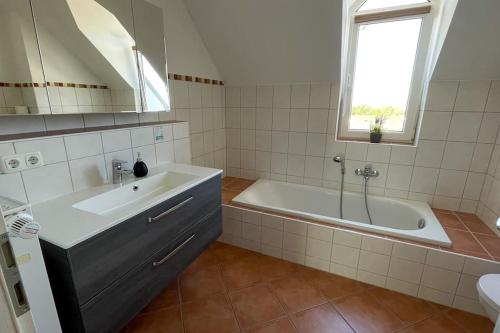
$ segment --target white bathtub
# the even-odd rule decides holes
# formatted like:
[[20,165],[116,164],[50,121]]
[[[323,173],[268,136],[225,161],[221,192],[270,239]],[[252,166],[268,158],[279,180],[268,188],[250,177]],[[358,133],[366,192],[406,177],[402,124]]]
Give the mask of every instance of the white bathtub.
[[[266,180],[261,179],[233,199],[234,203],[245,206],[304,218],[326,223],[358,229],[447,247],[451,247],[451,242],[444,230],[427,203],[421,202],[373,196],[369,195],[368,200],[373,225],[370,225],[366,212],[363,193],[344,192],[344,200],[343,209],[344,219],[340,219],[339,207],[340,191],[317,187]],[[418,228],[418,222],[422,219],[426,220],[423,228]]]

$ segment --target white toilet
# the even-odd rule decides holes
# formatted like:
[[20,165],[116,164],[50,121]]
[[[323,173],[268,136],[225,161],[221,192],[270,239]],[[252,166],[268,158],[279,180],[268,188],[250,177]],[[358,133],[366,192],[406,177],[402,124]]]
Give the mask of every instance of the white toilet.
[[499,318],[500,308],[500,274],[488,274],[481,277],[480,278],[477,284],[477,288],[479,296],[479,300],[481,304],[485,310],[488,316],[492,321],[496,323],[493,333],[500,333],[500,322]]

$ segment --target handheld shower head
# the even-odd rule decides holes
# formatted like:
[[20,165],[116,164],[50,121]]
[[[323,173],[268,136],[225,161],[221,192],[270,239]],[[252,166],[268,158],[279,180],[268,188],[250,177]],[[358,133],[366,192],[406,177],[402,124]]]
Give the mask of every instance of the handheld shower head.
[[345,160],[343,155],[341,154],[339,154],[334,157],[333,156],[333,161],[341,164],[341,173],[344,174],[345,172]]

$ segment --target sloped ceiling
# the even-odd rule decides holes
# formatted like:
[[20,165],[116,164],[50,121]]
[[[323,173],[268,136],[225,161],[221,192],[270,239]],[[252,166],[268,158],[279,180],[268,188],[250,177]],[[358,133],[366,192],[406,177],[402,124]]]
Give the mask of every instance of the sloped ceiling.
[[469,80],[500,79],[500,0],[460,0],[457,7],[441,52],[434,74],[434,79],[453,80]]
[[243,84],[318,81],[338,80],[340,64],[341,24],[342,0],[184,0],[193,20],[217,67],[227,84]]
[[[187,8],[223,79],[229,84],[280,83],[314,81],[334,81],[339,80],[342,18],[342,0],[184,0]],[[500,0],[459,0],[457,8],[438,60],[433,79],[457,80],[500,79]]]

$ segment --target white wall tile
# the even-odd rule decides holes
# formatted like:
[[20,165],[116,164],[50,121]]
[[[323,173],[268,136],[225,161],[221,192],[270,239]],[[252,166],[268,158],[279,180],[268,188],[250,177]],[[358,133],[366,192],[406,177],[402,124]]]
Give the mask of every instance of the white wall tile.
[[334,233],[332,228],[325,227],[317,225],[311,224],[309,224],[307,228],[308,230],[308,237],[320,240],[331,243],[333,238]]
[[452,111],[454,106],[457,92],[458,88],[458,81],[432,81],[429,86],[429,92],[427,96],[426,106],[425,110],[440,111]]
[[431,288],[425,286],[421,286],[418,293],[418,297],[419,297],[432,302],[447,306],[451,306],[453,301],[454,296],[453,294],[441,291]]
[[40,139],[19,141],[14,143],[15,149],[17,154],[22,153],[37,152],[41,152],[44,164],[51,164],[59,162],[66,161],[66,151],[63,140],[60,136],[55,138]]
[[2,185],[0,188],[0,195],[22,202],[27,202],[28,200],[24,187],[23,180],[20,173],[13,173],[9,174],[0,174],[0,182]]
[[310,108],[330,108],[330,101],[331,85],[328,83],[312,83],[310,93]]
[[446,140],[447,137],[452,115],[452,113],[448,112],[424,112],[421,127],[420,135],[420,139],[425,140]]
[[454,112],[451,120],[450,127],[448,135],[448,140],[453,141],[476,142],[478,135],[481,123],[482,118],[482,114],[478,113],[470,112]]
[[66,194],[71,193],[73,189],[68,164],[67,162],[62,162],[53,164],[34,169],[22,171],[22,174],[28,198],[31,203],[35,203],[48,200]]
[[328,109],[310,109],[308,115],[308,122],[307,124],[308,132],[317,133],[327,133],[328,117],[329,112]]
[[445,150],[441,167],[445,169],[460,170],[469,170],[470,165],[474,151],[475,145],[474,143],[458,142],[454,142],[448,141]]
[[257,107],[272,107],[273,101],[273,87],[271,86],[257,86]]
[[427,254],[427,250],[428,249],[412,245],[400,243],[395,243],[393,247],[392,256],[396,258],[404,259],[420,263],[424,263],[426,259]]
[[104,154],[109,152],[122,150],[131,148],[131,139],[129,130],[119,130],[115,131],[106,131],[102,133],[102,139],[104,150]]
[[295,84],[297,85],[292,85],[291,96],[291,107],[294,108],[307,108],[309,107],[310,85],[308,84]]
[[412,166],[407,166],[391,164],[389,166],[387,179],[386,186],[388,188],[399,190],[403,190],[404,191],[409,189],[413,168]]
[[422,263],[418,263],[411,261],[406,260],[392,257],[390,264],[388,275],[389,276],[396,279],[416,284],[420,283],[420,279],[422,275],[424,266]]
[[89,156],[101,154],[103,153],[103,149],[102,145],[101,136],[99,133],[89,133],[91,134],[86,134],[67,136],[63,138],[65,143],[68,159],[70,160]]
[[288,153],[305,155],[306,151],[307,137],[307,133],[303,133],[291,132],[289,134],[288,141],[289,145],[288,146]]
[[373,144],[369,144],[368,147],[366,160],[372,162],[376,162],[389,163],[389,161],[391,154],[391,146],[387,145]]
[[437,141],[419,140],[417,150],[415,161],[415,166],[432,167],[439,168],[441,164],[444,152],[446,141]]
[[174,150],[174,143],[172,142],[161,142],[163,143],[159,143],[155,144],[155,148],[157,160],[158,163],[174,162],[175,161]]
[[343,245],[355,248],[359,248],[361,247],[362,237],[361,235],[353,232],[346,231],[340,230],[336,230],[334,234],[333,242],[336,244]]
[[329,262],[331,257],[332,245],[332,243],[308,237],[307,242],[306,255],[310,257],[318,258]]
[[441,291],[453,294],[456,290],[459,281],[460,275],[459,273],[431,266],[425,265],[423,273],[421,283],[425,286]]
[[476,111],[480,112],[484,111],[486,104],[487,99],[491,81],[460,81],[457,97],[455,104],[454,111]]
[[359,264],[358,266],[360,270],[362,270],[381,275],[387,275],[389,269],[390,257],[386,255],[382,255],[377,253],[361,250],[359,258]]
[[286,232],[284,234],[283,242],[283,246],[284,250],[305,254],[306,252],[306,248],[307,240],[305,236],[302,236]]
[[273,101],[273,108],[290,108],[291,96],[291,87],[288,85],[276,85],[272,88],[274,88]]
[[355,268],[358,266],[359,256],[360,250],[358,249],[342,245],[339,245],[334,243],[332,247],[331,261],[335,263]]
[[433,194],[435,191],[436,186],[439,174],[439,169],[419,167],[414,167],[413,174],[410,186],[410,190],[414,192]]
[[284,227],[284,223],[282,218],[277,216],[265,214],[261,216],[261,222],[262,226],[271,229],[280,230],[278,231],[283,231]]
[[365,283],[377,286],[381,288],[385,286],[387,277],[385,276],[370,272],[365,271],[360,269],[357,273],[357,280],[358,280]]
[[261,231],[261,242],[264,244],[272,246],[281,249],[283,246],[283,231],[278,230],[265,227],[263,223]]
[[291,109],[290,114],[290,131],[299,132],[306,132],[308,128],[308,109]]
[[77,191],[93,187],[99,186],[107,181],[107,174],[105,162],[104,155],[93,156],[69,161],[69,164],[74,190]]
[[397,146],[397,145],[392,147],[392,149],[390,159],[390,163],[394,164],[409,165],[413,165],[415,161],[416,149],[415,147]]
[[463,193],[467,176],[467,172],[463,171],[447,170],[442,170],[439,176],[436,190],[436,194],[439,195],[451,197],[461,197]]

